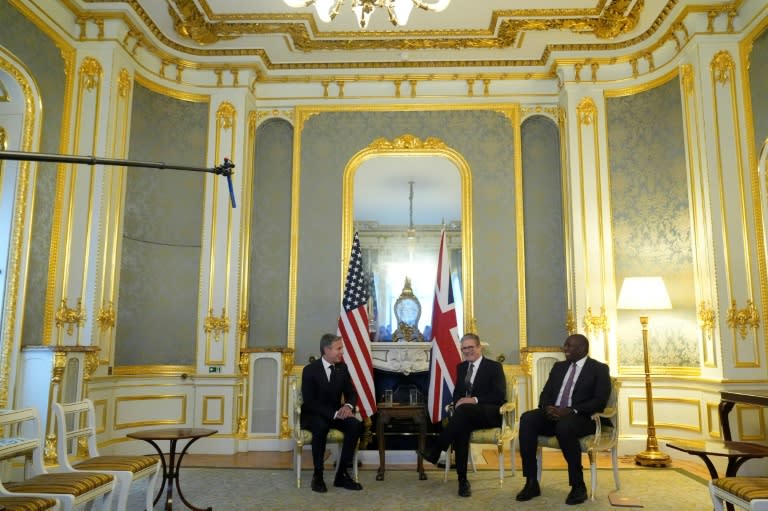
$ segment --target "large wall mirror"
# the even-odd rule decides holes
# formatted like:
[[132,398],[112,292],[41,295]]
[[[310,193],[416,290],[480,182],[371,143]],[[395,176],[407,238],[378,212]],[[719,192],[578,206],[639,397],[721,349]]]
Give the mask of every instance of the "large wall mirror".
[[[359,233],[364,267],[370,285],[369,316],[373,341],[422,341],[431,339],[431,319],[441,230],[445,228],[454,300],[456,307],[459,332],[464,332],[464,325],[472,318],[471,251],[471,180],[468,165],[462,156],[435,139],[420,140],[408,134],[391,141],[380,139],[354,156],[345,170],[344,180],[343,231],[343,253],[347,256],[355,230]],[[417,329],[404,332],[399,327],[405,317],[414,320]],[[411,292],[416,299],[421,310],[414,310],[413,302],[397,301]],[[347,261],[343,261],[342,273],[345,277]]]

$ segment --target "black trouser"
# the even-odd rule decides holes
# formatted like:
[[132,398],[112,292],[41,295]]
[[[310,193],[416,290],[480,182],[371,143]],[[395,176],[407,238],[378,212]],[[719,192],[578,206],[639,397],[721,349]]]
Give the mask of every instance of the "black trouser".
[[344,439],[338,463],[337,470],[344,470],[351,465],[353,460],[355,447],[362,432],[362,422],[353,416],[343,420],[337,419],[329,421],[322,417],[315,415],[305,417],[307,427],[312,433],[312,450],[313,462],[315,471],[323,472],[323,467],[328,433],[330,429],[337,429],[344,434]]
[[442,451],[446,450],[452,443],[455,454],[456,468],[457,473],[460,478],[466,478],[468,460],[469,442],[472,431],[486,428],[499,427],[501,423],[501,416],[499,412],[499,406],[493,405],[471,404],[466,404],[456,407],[453,415],[437,440],[437,446]]
[[595,423],[589,416],[582,414],[573,414],[565,416],[556,421],[548,419],[544,409],[538,408],[526,412],[520,417],[519,438],[519,448],[522,461],[523,475],[527,478],[534,480],[537,476],[537,465],[536,456],[538,435],[557,437],[561,450],[568,466],[569,486],[584,485],[581,460],[582,454],[578,438],[595,433]]

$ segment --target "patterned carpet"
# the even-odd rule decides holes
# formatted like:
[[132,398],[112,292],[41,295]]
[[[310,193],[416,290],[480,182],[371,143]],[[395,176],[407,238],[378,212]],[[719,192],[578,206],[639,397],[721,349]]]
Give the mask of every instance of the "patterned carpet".
[[[498,473],[492,470],[483,470],[469,476],[473,493],[471,500],[458,497],[455,471],[450,475],[447,483],[442,482],[442,472],[435,469],[427,470],[428,480],[420,481],[414,470],[387,470],[385,481],[375,481],[376,471],[372,469],[361,470],[359,478],[364,490],[357,492],[334,488],[332,471],[325,474],[329,490],[325,495],[310,490],[311,469],[302,473],[302,489],[296,489],[292,471],[283,469],[186,468],[181,470],[181,486],[188,501],[198,507],[212,506],[215,511],[281,510],[420,510],[448,511],[469,504],[471,508],[485,511],[514,509],[541,510],[579,509],[592,510],[628,510],[640,507],[613,507],[607,497],[613,489],[613,478],[610,469],[598,471],[598,487],[596,499],[577,506],[565,506],[564,501],[568,491],[566,470],[545,470],[541,480],[542,496],[525,503],[516,502],[514,497],[523,483],[519,473],[514,477],[507,475],[503,488],[498,488]],[[619,470],[622,489],[618,494],[633,498],[646,510],[701,510],[712,509],[705,480],[678,469],[644,469],[624,468]],[[142,480],[131,494],[128,511],[142,511],[144,484]],[[175,494],[173,508],[177,510],[187,509]],[[164,509],[164,497],[156,505],[155,510]],[[587,469],[585,475],[589,485]]]

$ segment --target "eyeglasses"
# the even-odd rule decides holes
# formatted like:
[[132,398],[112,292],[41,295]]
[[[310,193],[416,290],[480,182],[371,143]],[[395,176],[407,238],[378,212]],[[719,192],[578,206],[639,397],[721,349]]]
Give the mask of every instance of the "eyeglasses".
[[470,346],[462,346],[461,349],[463,351],[471,351],[477,348],[473,345]]

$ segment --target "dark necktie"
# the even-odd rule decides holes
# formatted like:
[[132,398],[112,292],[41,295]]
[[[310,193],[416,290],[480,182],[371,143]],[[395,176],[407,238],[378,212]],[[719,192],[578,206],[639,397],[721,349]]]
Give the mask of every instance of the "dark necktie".
[[559,407],[567,407],[572,387],[573,387],[574,380],[576,369],[576,364],[572,362],[568,370],[568,375],[563,391],[562,395],[558,404]]
[[468,368],[468,370],[465,379],[465,387],[466,391],[465,393],[467,397],[471,396],[472,388],[473,363],[469,363]]
[[335,365],[330,365],[329,368],[330,372],[329,381],[332,385],[335,381],[336,377],[336,369]]

